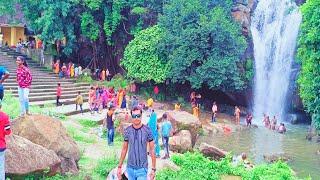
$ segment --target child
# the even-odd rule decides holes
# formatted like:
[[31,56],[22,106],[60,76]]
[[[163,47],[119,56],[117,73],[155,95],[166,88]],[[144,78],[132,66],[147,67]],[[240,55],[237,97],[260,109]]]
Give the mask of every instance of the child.
[[83,109],[82,108],[83,102],[83,98],[81,94],[80,95],[80,91],[78,91],[78,94],[75,101],[76,103],[76,112],[78,108],[78,104],[80,108],[80,111],[83,115]]
[[58,106],[62,104],[59,102],[62,92],[61,84],[59,82],[58,85],[56,93],[57,98],[56,99],[56,106]]

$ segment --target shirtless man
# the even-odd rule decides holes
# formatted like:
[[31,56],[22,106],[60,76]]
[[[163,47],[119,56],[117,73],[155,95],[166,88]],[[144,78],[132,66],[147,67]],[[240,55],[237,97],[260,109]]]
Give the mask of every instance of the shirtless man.
[[277,119],[276,121],[276,117],[275,115],[271,121],[271,126],[270,124],[271,130],[275,130],[276,129]]
[[239,107],[235,106],[235,110],[234,114],[235,116],[235,122],[236,124],[240,124],[240,114],[241,112]]
[[278,129],[278,132],[282,134],[284,134],[286,131],[285,125],[282,123],[280,123],[280,125]]

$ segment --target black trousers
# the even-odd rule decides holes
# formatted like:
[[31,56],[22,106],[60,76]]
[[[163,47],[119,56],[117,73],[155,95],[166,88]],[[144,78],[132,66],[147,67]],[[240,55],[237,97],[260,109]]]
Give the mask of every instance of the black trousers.
[[1,102],[3,100],[4,94],[4,90],[0,90],[0,96]]
[[56,106],[59,106],[61,103],[58,101],[60,100],[60,96],[57,96],[56,101]]

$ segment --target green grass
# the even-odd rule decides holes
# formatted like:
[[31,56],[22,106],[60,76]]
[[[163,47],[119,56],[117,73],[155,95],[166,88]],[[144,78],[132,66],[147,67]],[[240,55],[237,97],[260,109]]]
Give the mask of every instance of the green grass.
[[110,156],[112,157],[105,157],[98,161],[98,163],[94,170],[94,172],[100,175],[100,176],[106,178],[110,171],[116,167],[117,167],[118,163],[119,163],[119,159],[115,156]]
[[94,128],[92,127],[97,127],[98,125],[96,121],[93,121],[89,119],[79,119],[78,121],[83,127]]
[[96,141],[95,137],[91,136],[87,135],[89,134],[84,133],[79,130],[78,130],[74,127],[68,126],[67,129],[68,134],[72,137],[75,141],[82,142],[86,143],[91,144],[95,143]]

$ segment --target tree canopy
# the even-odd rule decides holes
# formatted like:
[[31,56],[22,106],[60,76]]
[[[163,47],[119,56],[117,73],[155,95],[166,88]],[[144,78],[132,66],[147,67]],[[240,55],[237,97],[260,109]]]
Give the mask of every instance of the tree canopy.
[[[173,0],[167,2],[163,8],[163,13],[159,17],[158,26],[150,29],[139,34],[126,49],[125,56],[123,60],[123,64],[127,70],[130,77],[138,77],[143,80],[148,80],[152,79],[158,82],[162,82],[169,77],[173,82],[184,83],[190,83],[193,88],[200,88],[205,85],[212,89],[216,89],[228,91],[242,90],[246,87],[248,80],[245,71],[245,63],[240,61],[241,57],[247,46],[245,38],[241,33],[241,26],[233,20],[231,16],[231,11],[232,1],[213,2],[209,0]],[[162,31],[154,31],[159,27]],[[155,72],[161,72],[161,77]]]
[[303,22],[301,26],[301,30],[298,45],[298,58],[301,64],[301,70],[298,81],[300,94],[307,111],[312,114],[312,119],[316,127],[320,130],[320,63],[320,35],[320,0],[308,0],[301,8],[303,18]]

